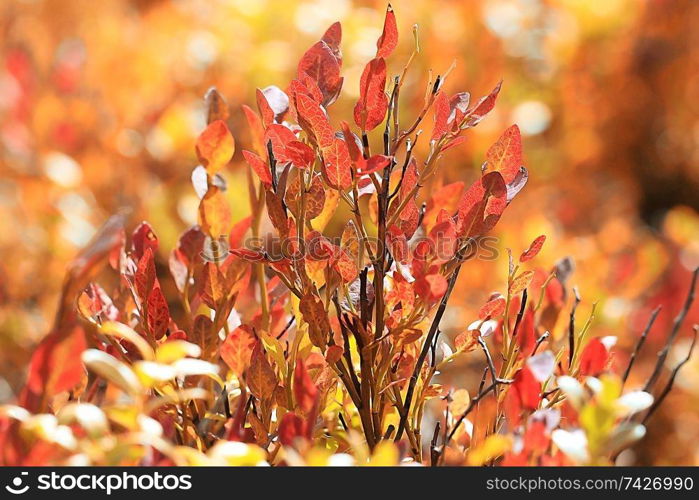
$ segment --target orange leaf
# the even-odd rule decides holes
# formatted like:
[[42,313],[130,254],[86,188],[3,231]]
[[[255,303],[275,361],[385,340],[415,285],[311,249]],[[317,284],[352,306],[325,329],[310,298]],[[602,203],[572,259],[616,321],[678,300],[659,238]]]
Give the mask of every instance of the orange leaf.
[[520,262],[525,262],[530,260],[534,258],[540,251],[546,239],[546,235],[541,235],[534,240],[526,251],[521,254],[520,258]]
[[274,372],[266,357],[260,342],[257,342],[253,349],[250,361],[250,365],[245,374],[245,380],[248,387],[254,396],[261,400],[270,398],[278,385],[278,381]]
[[336,247],[335,252],[333,267],[338,273],[345,283],[351,283],[356,279],[358,272],[355,262],[344,250]]
[[346,189],[352,184],[351,173],[351,162],[347,146],[344,140],[335,137],[331,146],[323,149],[324,162],[323,167],[323,171],[330,185],[339,189]]
[[196,151],[198,158],[202,165],[206,168],[209,175],[214,175],[226,166],[231,159],[235,150],[235,144],[234,139],[225,123],[221,120],[216,120],[208,125],[199,137],[196,144]]
[[326,352],[325,357],[327,363],[332,365],[339,361],[344,353],[343,347],[337,345],[329,346]]
[[208,109],[207,122],[209,124],[217,120],[226,121],[230,115],[228,106],[225,100],[217,90],[215,87],[211,87],[207,92],[205,96],[205,101]]
[[487,172],[497,171],[501,173],[506,184],[510,184],[514,180],[518,173],[522,164],[522,148],[520,131],[517,125],[511,125],[502,135],[488,150],[486,154],[486,161],[484,167]]
[[288,225],[286,212],[281,199],[271,190],[267,190],[266,193],[265,198],[268,214],[272,224],[278,232],[281,238],[286,238],[288,231]]
[[485,305],[480,308],[478,315],[479,319],[496,318],[502,315],[504,311],[506,302],[505,297],[499,296],[495,298],[488,301]]
[[377,52],[376,57],[386,58],[391,54],[398,44],[398,33],[396,20],[394,11],[390,3],[387,8],[383,30],[381,35],[377,42]]
[[262,183],[266,186],[272,186],[272,180],[270,168],[264,160],[254,153],[243,149],[243,155],[245,159]]
[[242,106],[249,127],[253,146],[256,152],[260,155],[266,157],[266,147],[264,141],[265,130],[258,114],[247,105]]
[[255,337],[250,332],[248,327],[244,326],[240,326],[230,333],[220,347],[220,354],[222,359],[235,374],[240,378],[247,369],[250,364],[253,350],[257,341]]
[[509,292],[511,296],[517,295],[527,288],[531,282],[535,274],[534,270],[530,270],[521,273],[516,277],[515,277],[510,285]]
[[256,91],[256,99],[258,107],[264,126],[268,126],[274,122],[274,118],[275,116],[274,112],[270,106],[262,91],[258,88]]
[[367,64],[362,74],[360,81],[360,97],[354,108],[354,119],[356,124],[364,131],[370,131],[377,127],[383,120],[386,114],[388,106],[388,99],[385,93],[386,77],[386,65],[384,59],[379,57],[372,60]]
[[231,215],[230,208],[224,195],[216,186],[210,186],[205,196],[201,199],[199,207],[199,223],[204,231],[210,236],[215,239],[219,238],[220,236],[228,234],[231,228]]
[[308,293],[301,298],[299,305],[299,309],[302,314],[304,319],[309,324],[309,336],[312,344],[324,350],[327,343],[327,339],[330,332],[330,327],[325,309],[323,303],[319,297],[312,293]]

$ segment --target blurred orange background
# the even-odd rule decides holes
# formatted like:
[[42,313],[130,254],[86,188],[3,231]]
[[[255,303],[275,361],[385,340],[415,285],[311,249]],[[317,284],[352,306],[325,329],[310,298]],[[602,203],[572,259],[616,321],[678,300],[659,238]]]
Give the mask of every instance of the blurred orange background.
[[[240,146],[227,173],[228,195],[237,218],[244,216],[248,208],[241,151],[250,144],[240,104],[253,102],[256,87],[287,86],[301,55],[334,20],[342,21],[345,88],[330,115],[349,117],[358,93],[358,76],[375,49],[386,6],[384,2],[352,0],[4,0],[0,8],[0,402],[13,401],[22,384],[31,350],[48,330],[67,263],[110,214],[128,207],[133,225],[144,218],[152,223],[161,241],[162,265],[181,230],[196,222],[198,200],[190,184],[195,138],[205,126],[203,94],[215,85],[232,108],[230,126]],[[699,265],[699,35],[693,27],[699,17],[699,4],[690,0],[606,0],[600,3],[581,0],[394,0],[402,39],[388,67],[399,73],[413,48],[411,25],[418,23],[421,52],[405,92],[417,103],[421,100],[427,72],[442,73],[456,60],[445,87],[451,93],[464,90],[483,96],[502,78],[505,82],[495,111],[468,135],[468,142],[444,155],[441,182],[476,179],[486,148],[513,122],[522,129],[529,184],[495,230],[499,248],[520,252],[540,233],[549,236],[538,261],[549,268],[560,258],[572,255],[577,267],[571,280],[584,298],[578,313],[585,319],[593,302],[599,302],[593,324],[596,335],[618,335],[621,366],[653,307],[663,303],[664,309],[652,332],[634,383],[646,375],[687,290],[690,270]],[[684,369],[662,411],[650,423],[647,437],[628,459],[637,464],[699,464],[699,359],[695,357]],[[508,268],[504,251],[497,261],[471,263],[462,274],[447,317],[445,335],[457,334],[493,290],[502,290]],[[691,324],[699,322],[699,307],[695,304],[670,361],[684,356]],[[456,378],[473,372],[456,365],[446,377]]]

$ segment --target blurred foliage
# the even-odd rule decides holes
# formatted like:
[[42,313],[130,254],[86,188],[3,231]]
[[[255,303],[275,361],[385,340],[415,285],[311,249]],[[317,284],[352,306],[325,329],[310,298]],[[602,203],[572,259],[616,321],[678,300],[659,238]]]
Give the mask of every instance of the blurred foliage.
[[[690,269],[699,264],[699,82],[697,33],[692,28],[699,6],[690,0],[665,1],[503,0],[394,1],[402,34],[418,21],[422,54],[416,66],[441,74],[456,60],[446,88],[452,93],[465,87],[482,96],[502,77],[504,84],[497,109],[469,136],[469,141],[447,154],[441,169],[447,173],[432,186],[479,175],[479,158],[505,127],[516,122],[522,130],[530,177],[528,189],[521,195],[517,217],[505,215],[496,233],[501,265],[472,264],[457,283],[446,335],[460,332],[492,289],[502,288],[507,276],[505,248],[524,248],[537,234],[548,234],[541,261],[572,255],[577,267],[572,279],[586,301],[579,309],[584,318],[592,302],[599,301],[595,322],[598,333],[619,335],[620,346],[629,350],[654,306],[664,304],[641,363],[653,363],[661,334],[667,331],[688,286]],[[227,99],[233,112],[228,124],[241,144],[249,143],[240,103],[253,102],[256,88],[288,81],[302,52],[333,20],[343,21],[344,74],[348,82],[357,82],[365,61],[372,56],[385,8],[384,2],[337,0],[211,0],[6,0],[0,8],[0,401],[12,401],[24,380],[29,354],[51,324],[66,264],[111,213],[128,209],[133,226],[146,217],[156,227],[164,248],[172,248],[181,229],[196,222],[197,199],[189,185],[195,140],[206,124],[201,96],[214,84]],[[678,387],[648,430],[649,436],[630,461],[651,464],[699,463],[699,426],[699,362],[694,358],[678,380]],[[242,218],[248,206],[240,148],[227,175],[234,218]],[[338,114],[348,115],[359,89],[348,84],[337,103]],[[404,91],[418,103],[424,92],[417,80]],[[412,47],[402,42],[393,60],[406,60]],[[445,377],[472,373],[455,364]],[[699,307],[693,306],[687,323],[699,323]],[[679,345],[673,359],[683,356],[687,345]],[[167,255],[158,255],[158,266],[166,266]],[[562,335],[563,317],[552,335]]]

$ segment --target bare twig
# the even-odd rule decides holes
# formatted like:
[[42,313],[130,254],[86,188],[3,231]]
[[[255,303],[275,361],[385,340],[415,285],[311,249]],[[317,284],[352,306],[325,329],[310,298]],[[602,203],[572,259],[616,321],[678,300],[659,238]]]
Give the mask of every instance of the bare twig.
[[574,298],[574,302],[571,310],[569,324],[569,368],[573,367],[572,366],[575,349],[575,314],[577,307],[581,301],[577,288],[578,287],[573,287]]
[[679,371],[691,358],[696,342],[699,325],[694,325],[693,332],[693,338],[686,357],[675,366],[666,385],[654,402],[645,416],[642,423],[646,423],[648,419],[652,416],[657,409],[662,403],[672,389],[677,375]]
[[661,310],[661,306],[658,306],[653,310],[645,327],[635,346],[635,347],[630,357],[629,362],[622,377],[622,390],[626,382],[639,352],[644,344],[648,334]]
[[538,349],[542,343],[550,337],[550,332],[546,330],[537,340],[535,346],[532,352],[532,357],[538,350]]
[[404,406],[406,411],[404,416],[401,417],[395,441],[400,440],[406,424],[408,414],[409,414],[416,383],[419,376],[420,371],[428,353],[434,337],[438,330],[441,319],[445,311],[447,303],[453,289],[461,267],[460,264],[452,274],[449,280],[447,290],[442,298],[419,356],[409,382],[408,388],[404,402]]
[[682,324],[693,302],[697,280],[699,273],[699,267],[694,270],[691,281],[690,287],[683,307],[678,314],[674,321],[672,329],[664,346],[658,354],[658,358],[653,372],[644,387],[644,391],[648,392],[657,380],[663,367],[670,349],[680,330]]

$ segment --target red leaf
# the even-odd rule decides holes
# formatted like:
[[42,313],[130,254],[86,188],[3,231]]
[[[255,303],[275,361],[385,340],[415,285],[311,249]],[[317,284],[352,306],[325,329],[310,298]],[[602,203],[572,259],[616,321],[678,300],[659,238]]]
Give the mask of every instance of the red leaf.
[[498,172],[492,172],[485,175],[474,183],[462,196],[458,205],[457,232],[458,236],[468,237],[483,235],[495,226],[507,205],[506,199],[507,191],[502,175]]
[[358,170],[361,175],[366,175],[381,171],[392,162],[392,158],[384,155],[372,155],[369,159],[365,160],[361,159],[357,162],[358,166]]
[[500,81],[491,92],[490,94],[481,98],[466,114],[468,118],[465,126],[472,127],[476,125],[493,109],[502,85],[502,81]]
[[407,239],[400,228],[394,224],[388,229],[386,237],[389,250],[394,259],[395,260],[402,263],[406,263],[409,257],[409,248]]
[[254,153],[250,151],[244,150],[243,155],[246,161],[252,169],[257,175],[261,182],[266,186],[272,186],[272,180],[270,168],[264,160]]
[[244,260],[252,262],[262,262],[266,260],[265,255],[261,252],[244,248],[234,248],[230,249],[230,253],[235,256]]
[[265,130],[259,115],[247,105],[242,106],[249,128],[250,128],[251,140],[253,147],[259,155],[266,157],[266,147],[264,141]]
[[138,262],[138,266],[134,276],[134,287],[139,298],[143,301],[145,301],[149,295],[156,281],[156,272],[154,258],[151,248],[147,248],[144,254]]
[[267,190],[265,197],[266,204],[269,217],[272,224],[278,232],[280,236],[284,239],[286,238],[288,231],[288,225],[286,212],[284,208],[283,203],[279,196],[271,190]]
[[386,77],[386,65],[383,58],[375,58],[367,64],[362,74],[360,81],[360,97],[354,108],[354,119],[356,124],[364,131],[370,131],[377,127],[383,120],[386,114],[388,106],[388,99],[385,93]]
[[314,142],[322,149],[332,146],[335,138],[334,132],[331,126],[326,113],[320,105],[308,96],[303,94],[296,95],[296,103],[299,120],[300,125],[308,132]]
[[297,359],[294,374],[294,380],[293,389],[296,402],[299,408],[306,414],[310,413],[315,405],[319,396],[318,389],[310,377],[303,361]]
[[253,334],[250,332],[248,327],[243,325],[237,328],[229,334],[221,345],[220,350],[221,357],[231,370],[240,378],[248,367],[250,363],[252,353],[257,341]]
[[84,372],[80,358],[81,354],[87,347],[84,330],[81,326],[75,325],[65,330],[58,329],[53,331],[43,339],[33,354],[29,363],[27,384],[20,398],[20,403],[31,411],[39,410],[38,403],[63,391],[71,389],[78,384]]
[[285,163],[290,161],[287,155],[286,150],[288,144],[294,141],[297,141],[297,137],[289,128],[284,125],[278,124],[270,124],[266,129],[264,138],[265,148],[270,141],[272,145],[272,150],[276,160],[280,163]]
[[479,319],[496,318],[502,315],[504,311],[506,302],[505,297],[499,296],[488,301],[485,305],[480,308],[478,315]]
[[256,98],[258,109],[262,118],[262,121],[265,126],[268,126],[274,122],[275,113],[270,106],[262,91],[260,89],[256,89]]
[[532,411],[537,409],[540,401],[540,394],[541,386],[528,367],[524,367],[516,372],[513,379],[513,383],[509,385],[508,391],[505,398],[505,413],[512,426],[517,426],[521,421],[524,411]]
[[306,434],[306,423],[303,418],[291,412],[287,412],[282,418],[278,428],[278,434],[280,442],[285,446],[291,446],[297,438],[304,438]]
[[342,30],[340,22],[335,22],[328,28],[321,39],[324,42],[330,47],[338,61],[342,62],[341,61],[340,45],[342,36]]
[[252,221],[252,216],[248,216],[241,220],[236,223],[231,230],[229,237],[229,247],[237,247],[241,245],[243,241],[243,238],[247,231],[250,229]]
[[445,277],[440,274],[429,274],[415,281],[415,291],[425,302],[430,303],[435,302],[443,296],[447,289],[448,283]]
[[514,378],[513,386],[518,389],[521,402],[523,407],[530,410],[534,410],[538,407],[540,400],[540,394],[541,384],[536,379],[531,371],[528,367],[524,367],[517,372]]
[[449,120],[449,125],[453,126],[456,124],[461,124],[462,121],[467,112],[470,101],[470,94],[467,92],[461,92],[452,96],[449,100],[450,111]]
[[315,154],[313,149],[306,144],[297,140],[292,140],[286,146],[286,157],[292,164],[298,168],[307,168],[311,166],[315,159]]
[[389,4],[387,8],[383,30],[381,35],[377,42],[377,52],[376,57],[386,58],[391,54],[398,44],[398,33],[395,14],[391,5]]
[[[392,203],[389,212],[391,214],[397,210],[397,206],[401,204],[405,198],[409,196],[418,181],[417,164],[413,156],[408,165],[400,187],[399,195],[396,200]],[[419,211],[417,206],[414,197],[406,203],[399,215],[399,220],[398,224],[407,238],[411,237],[417,228],[419,217]]]
[[327,178],[329,184],[333,187],[340,189],[346,189],[352,184],[351,171],[351,162],[348,150],[345,141],[339,138],[334,138],[332,145],[323,149],[323,172]]
[[199,137],[196,144],[196,153],[201,164],[205,167],[210,175],[213,175],[220,171],[232,158],[235,148],[235,143],[233,137],[225,123],[221,120],[217,120],[209,124]]
[[520,258],[520,262],[526,262],[534,258],[540,251],[546,239],[546,235],[541,235],[532,242],[527,250],[521,254]]
[[457,241],[456,236],[456,228],[454,223],[451,218],[447,215],[447,211],[442,211],[443,216],[429,233],[429,237],[432,242],[434,251],[434,256],[433,263],[448,262],[455,254]]
[[361,146],[357,138],[351,131],[347,122],[343,121],[341,123],[343,137],[347,145],[350,156],[353,162],[358,162],[363,159],[361,150]]
[[[323,96],[323,104],[327,106],[334,102],[339,94],[343,80],[340,74],[340,60],[335,56],[335,52],[328,43],[322,40],[312,46],[304,55],[299,63],[297,70],[297,77],[301,80],[303,74],[309,75],[317,84]],[[339,48],[339,37],[341,37],[341,31],[333,29],[329,37],[329,41]]]
[[158,248],[158,239],[150,225],[144,221],[139,224],[132,234],[132,245],[134,260],[138,262],[142,257],[146,249],[150,248],[154,254]]
[[147,305],[147,323],[150,331],[156,339],[162,338],[165,334],[169,326],[170,318],[169,309],[166,300],[160,287],[156,286],[151,292],[148,298]]
[[501,173],[506,184],[513,182],[520,170],[522,163],[522,150],[520,130],[517,125],[511,125],[502,135],[488,150],[486,154],[486,162],[484,166],[484,171],[490,172],[497,171]]
[[609,353],[606,347],[599,338],[592,338],[587,344],[583,350],[580,360],[580,374],[584,376],[597,376],[605,370],[609,357]]
[[434,101],[434,126],[431,140],[439,141],[449,130],[449,126],[448,122],[450,114],[449,99],[443,91],[440,91],[437,95]]
[[550,437],[547,431],[545,421],[537,420],[539,421],[530,421],[525,431],[524,438],[524,449],[530,452],[544,453],[550,444]]

